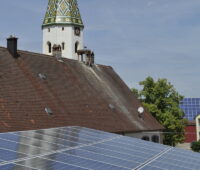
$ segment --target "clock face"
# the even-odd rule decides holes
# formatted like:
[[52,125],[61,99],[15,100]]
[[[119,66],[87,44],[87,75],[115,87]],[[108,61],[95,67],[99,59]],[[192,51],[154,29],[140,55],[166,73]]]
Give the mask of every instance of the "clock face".
[[80,36],[80,29],[81,28],[77,27],[75,29],[75,35]]

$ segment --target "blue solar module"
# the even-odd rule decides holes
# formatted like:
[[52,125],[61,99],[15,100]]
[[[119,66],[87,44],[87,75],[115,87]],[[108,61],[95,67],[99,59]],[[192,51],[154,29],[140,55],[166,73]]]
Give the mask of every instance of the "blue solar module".
[[101,170],[129,170],[133,169],[140,170],[165,170],[169,169],[180,170],[199,169],[200,159],[200,154],[171,147],[142,140],[118,135],[80,127],[66,127],[62,128],[57,128],[29,131],[10,133],[4,133],[0,134],[0,170],[66,170],[80,170],[84,169]]
[[35,169],[28,167],[14,164],[10,163],[12,164],[3,165],[1,166],[0,164],[0,170],[35,170]]
[[200,115],[200,98],[184,98],[182,102],[181,100],[180,107],[182,109],[185,114],[185,118],[186,118],[190,121],[196,120],[195,119],[195,118],[199,113]]

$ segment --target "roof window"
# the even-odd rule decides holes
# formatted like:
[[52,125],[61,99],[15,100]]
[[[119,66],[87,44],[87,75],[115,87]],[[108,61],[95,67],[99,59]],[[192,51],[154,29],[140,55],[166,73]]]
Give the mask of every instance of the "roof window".
[[45,80],[47,79],[46,75],[41,73],[39,73],[38,76],[40,79]]
[[113,104],[109,104],[109,108],[113,110],[115,109],[115,106]]
[[49,108],[47,108],[49,107],[45,108],[45,112],[50,116],[53,115],[53,111]]

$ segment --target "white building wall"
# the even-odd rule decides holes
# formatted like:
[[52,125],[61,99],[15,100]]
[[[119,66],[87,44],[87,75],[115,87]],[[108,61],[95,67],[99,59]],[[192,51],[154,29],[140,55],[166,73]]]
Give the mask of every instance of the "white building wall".
[[[48,55],[52,55],[52,51],[51,53],[49,53],[48,42],[50,42],[53,48],[54,45],[60,45],[62,48],[62,44],[64,41],[65,45],[65,49],[63,50],[62,51],[62,57],[66,58],[73,59],[77,60],[78,58],[77,54],[75,52],[75,43],[79,41],[79,45],[78,49],[83,49],[83,29],[81,28],[80,36],[76,36],[74,33],[74,26],[70,25],[66,26],[58,25],[56,26],[50,26],[43,28],[43,53]],[[64,27],[64,30],[61,29]],[[49,31],[50,28],[50,33]]]
[[196,129],[197,141],[199,141],[200,139],[200,115],[196,116],[196,120],[195,118],[196,124]]
[[149,131],[147,132],[132,133],[126,133],[125,136],[127,136],[141,139],[146,136],[148,136],[151,142],[153,142],[152,139],[153,136],[158,136],[159,138],[159,143],[163,143],[163,136],[161,132],[157,131]]

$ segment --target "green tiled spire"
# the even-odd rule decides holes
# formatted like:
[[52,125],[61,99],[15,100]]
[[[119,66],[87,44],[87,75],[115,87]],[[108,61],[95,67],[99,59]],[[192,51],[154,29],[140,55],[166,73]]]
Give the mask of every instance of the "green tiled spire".
[[44,21],[42,26],[44,27],[48,25],[63,24],[77,25],[82,27],[84,26],[82,21],[78,6],[77,1],[78,0],[49,0],[48,6]]

